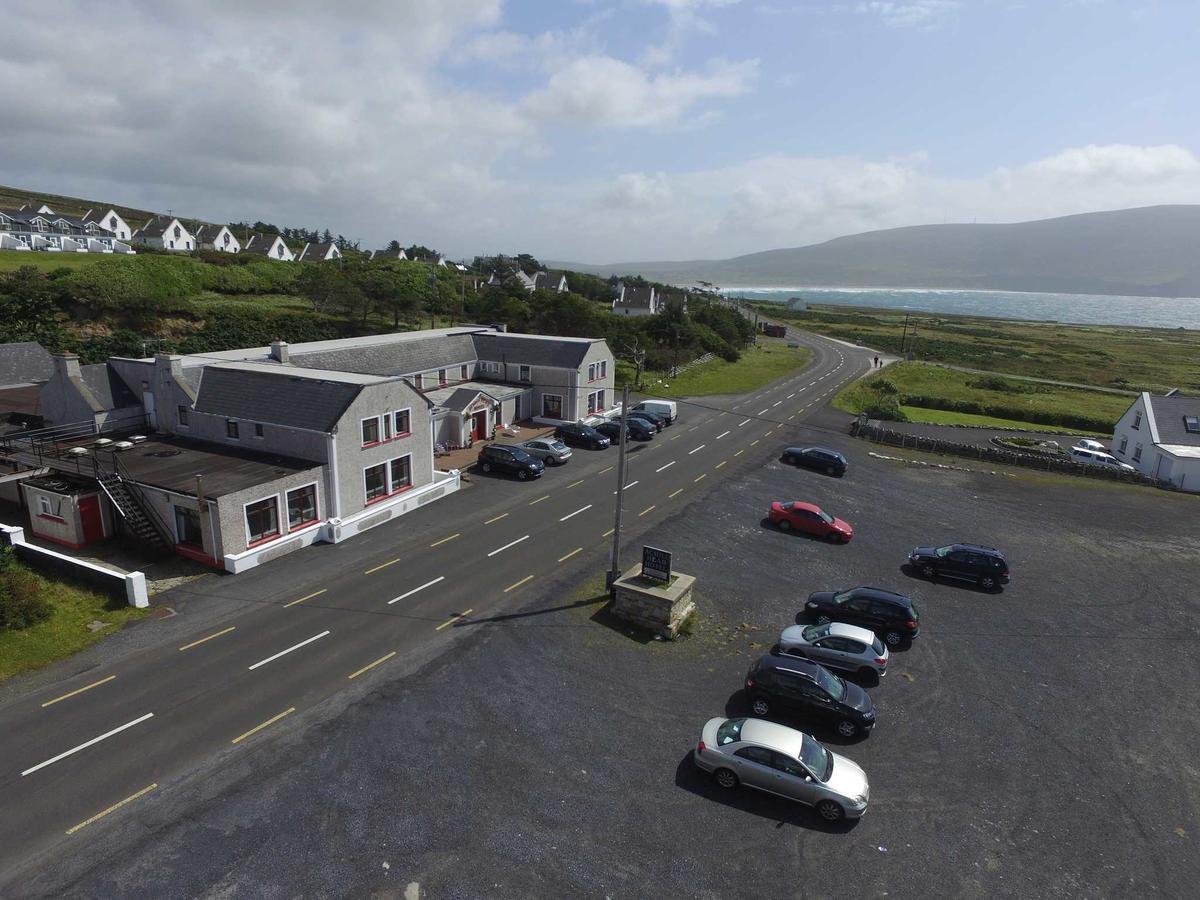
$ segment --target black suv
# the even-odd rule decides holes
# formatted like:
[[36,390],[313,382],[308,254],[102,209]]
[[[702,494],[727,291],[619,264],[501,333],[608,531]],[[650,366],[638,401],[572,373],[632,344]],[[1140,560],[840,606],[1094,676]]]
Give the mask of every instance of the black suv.
[[[643,421],[631,417],[626,422],[626,435],[629,440],[648,441],[653,439],[655,433],[652,425]],[[618,443],[621,431],[619,419],[601,423],[595,426],[595,430],[607,437],[614,443]]]
[[579,423],[570,423],[558,426],[554,434],[558,439],[571,446],[577,446],[597,450],[608,447],[610,442],[608,438],[589,426]]
[[768,653],[752,666],[747,674],[745,685],[753,715],[766,716],[777,710],[794,712],[804,716],[832,721],[837,732],[841,737],[850,738],[864,733],[875,725],[875,708],[870,696],[860,687],[834,675],[817,663],[799,658]]
[[627,415],[627,420],[631,421],[636,420],[640,420],[646,423],[648,427],[652,428],[659,432],[669,423],[665,417],[660,414],[646,410],[638,410],[634,409],[629,411]]
[[917,547],[910,554],[908,559],[909,565],[924,577],[932,579],[940,575],[971,581],[986,590],[993,590],[1009,582],[1010,576],[1007,563],[1002,553],[994,548],[972,544],[957,543],[940,547]]
[[824,472],[830,475],[843,476],[847,470],[847,461],[842,454],[826,448],[816,447],[790,447],[785,449],[781,457],[784,463]]
[[913,600],[900,594],[872,587],[858,587],[838,592],[816,592],[811,594],[805,604],[805,612],[818,623],[834,621],[857,625],[872,631],[893,647],[909,644],[919,633],[919,612]]
[[544,463],[519,447],[511,445],[492,444],[484,447],[480,450],[477,461],[480,468],[485,474],[495,471],[513,474],[521,481],[539,477],[544,473]]

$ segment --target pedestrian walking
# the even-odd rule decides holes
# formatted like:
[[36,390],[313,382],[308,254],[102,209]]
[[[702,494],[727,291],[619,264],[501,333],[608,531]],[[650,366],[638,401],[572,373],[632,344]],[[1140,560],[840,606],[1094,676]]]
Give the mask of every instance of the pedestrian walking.
[[873,359],[873,368],[878,368],[880,364],[880,360],[877,354]]

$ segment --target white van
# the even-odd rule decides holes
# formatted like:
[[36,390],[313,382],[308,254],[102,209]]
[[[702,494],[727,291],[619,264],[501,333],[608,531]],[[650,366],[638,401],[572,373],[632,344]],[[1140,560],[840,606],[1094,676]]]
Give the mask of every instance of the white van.
[[646,400],[637,404],[632,407],[633,410],[651,412],[663,416],[666,420],[668,424],[673,424],[677,417],[677,405],[675,401],[665,400]]
[[1107,452],[1093,450],[1081,445],[1071,447],[1069,452],[1072,459],[1080,463],[1110,467],[1134,472],[1134,467],[1122,462]]

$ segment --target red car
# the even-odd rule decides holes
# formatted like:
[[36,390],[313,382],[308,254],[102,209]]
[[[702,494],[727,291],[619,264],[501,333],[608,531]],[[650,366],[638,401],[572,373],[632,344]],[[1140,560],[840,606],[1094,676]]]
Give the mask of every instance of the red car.
[[823,538],[832,542],[848,543],[853,536],[853,527],[843,520],[829,514],[814,504],[797,501],[789,502],[772,502],[769,514],[770,521],[783,531],[794,530]]

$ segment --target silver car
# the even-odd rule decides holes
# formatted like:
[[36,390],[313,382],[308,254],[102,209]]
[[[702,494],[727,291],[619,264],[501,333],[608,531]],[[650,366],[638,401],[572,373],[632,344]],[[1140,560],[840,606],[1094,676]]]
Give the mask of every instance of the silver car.
[[782,631],[778,644],[780,652],[812,660],[824,666],[851,672],[873,679],[881,679],[885,676],[890,653],[882,641],[870,630],[846,623],[830,622],[822,624],[804,626],[798,625],[789,626]]
[[814,807],[823,820],[835,822],[845,818],[859,818],[865,813],[869,799],[869,784],[864,771],[852,761],[834,753],[805,733],[776,723],[750,718],[729,719],[718,717],[706,722],[693,757],[698,768],[713,775],[718,785],[730,789],[742,784]]
[[533,439],[525,442],[520,445],[527,453],[543,461],[547,466],[562,465],[572,457],[572,451],[563,442],[552,437]]

